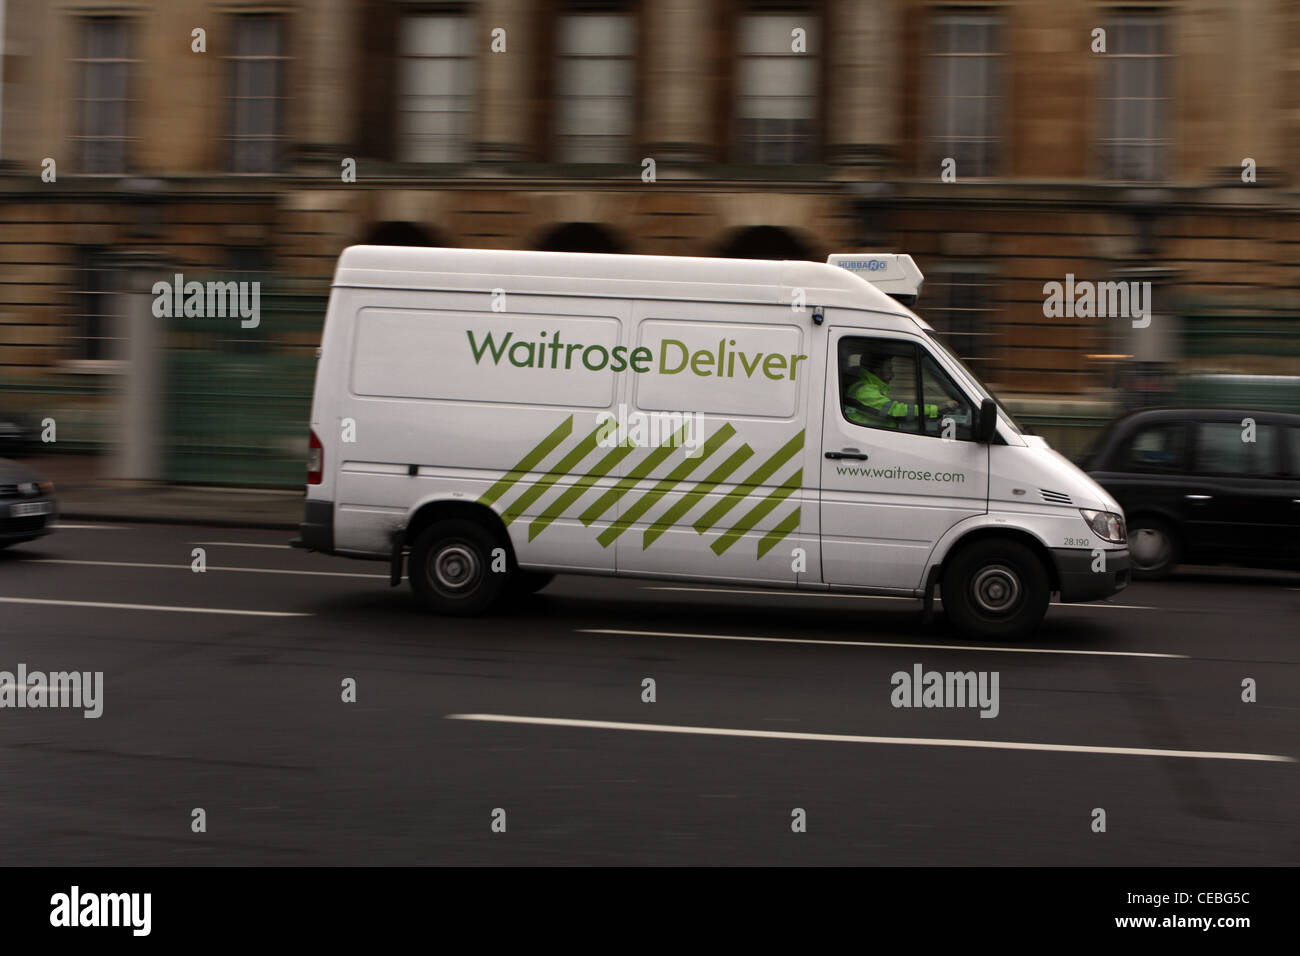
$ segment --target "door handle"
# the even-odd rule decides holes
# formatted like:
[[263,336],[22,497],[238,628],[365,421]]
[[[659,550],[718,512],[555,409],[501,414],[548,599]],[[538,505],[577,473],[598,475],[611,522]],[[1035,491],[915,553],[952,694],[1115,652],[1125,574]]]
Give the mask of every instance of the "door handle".
[[825,458],[835,460],[843,459],[864,460],[868,460],[869,455],[859,452],[855,449],[846,449],[848,450],[837,452],[825,452]]
[[1212,495],[1195,495],[1189,494],[1184,497],[1190,501],[1200,502],[1212,500]]

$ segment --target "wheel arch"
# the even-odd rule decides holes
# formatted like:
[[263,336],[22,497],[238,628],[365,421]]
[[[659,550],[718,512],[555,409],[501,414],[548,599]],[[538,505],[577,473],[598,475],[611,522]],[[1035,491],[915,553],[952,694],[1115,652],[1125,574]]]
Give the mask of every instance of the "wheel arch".
[[961,531],[948,543],[940,558],[931,562],[929,573],[939,579],[957,555],[974,544],[990,540],[1009,540],[1025,545],[1037,556],[1045,571],[1052,591],[1060,592],[1061,582],[1059,570],[1045,542],[1027,529],[1000,525],[981,524]]
[[409,547],[427,527],[438,521],[449,519],[462,519],[478,524],[495,536],[507,550],[508,560],[512,568],[517,566],[513,544],[505,524],[499,514],[490,507],[475,501],[442,498],[423,501],[413,508],[403,533],[405,544]]

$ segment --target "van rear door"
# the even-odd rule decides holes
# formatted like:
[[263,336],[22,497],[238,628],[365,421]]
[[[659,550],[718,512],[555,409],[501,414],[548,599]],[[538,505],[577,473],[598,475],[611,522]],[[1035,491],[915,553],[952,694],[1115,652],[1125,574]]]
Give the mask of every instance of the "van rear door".
[[960,521],[988,512],[988,446],[974,442],[973,424],[977,407],[914,335],[832,327],[829,334],[822,433],[821,492],[822,565],[825,584],[911,590],[921,587],[929,556],[943,534]]

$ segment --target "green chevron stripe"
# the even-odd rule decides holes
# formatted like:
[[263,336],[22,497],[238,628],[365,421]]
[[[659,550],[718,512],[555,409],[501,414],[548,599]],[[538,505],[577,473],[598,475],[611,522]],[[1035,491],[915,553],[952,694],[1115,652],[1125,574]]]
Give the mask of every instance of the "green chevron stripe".
[[803,447],[804,431],[800,430],[797,434],[761,465],[742,483],[724,496],[693,525],[694,529],[701,534],[706,532],[745,498],[758,486],[760,486]]
[[733,526],[711,544],[711,548],[716,554],[721,555],[797,489],[802,485],[802,469],[799,469],[781,485],[760,501]]
[[590,487],[611,470],[634,450],[635,446],[626,440],[607,454],[586,473],[556,498],[529,526],[529,540],[532,541],[581,496]]
[[478,501],[479,504],[491,505],[504,494],[522,477],[527,474],[555,448],[571,434],[573,422],[572,414],[544,439],[517,462],[514,467],[488,489]]
[[800,522],[800,507],[796,507],[793,511],[784,518],[774,527],[758,542],[757,553],[757,558],[761,559],[782,540],[795,530]]
[[658,519],[647,529],[643,536],[643,550],[647,548],[711,491],[729,476],[755,453],[748,444],[743,444],[711,473],[680,498]]
[[570,474],[573,470],[597,445],[601,435],[608,430],[608,424],[602,423],[551,469],[547,474],[527,488],[502,515],[505,524],[509,525],[562,477]]
[[589,526],[610,508],[630,489],[639,481],[647,476],[680,446],[690,425],[690,421],[682,425],[668,440],[656,448],[624,477],[612,487],[585,511],[580,516],[582,524]]
[[630,526],[674,487],[687,477],[736,433],[731,423],[726,423],[705,442],[698,455],[688,456],[667,476],[629,507],[626,512],[598,536],[598,541],[605,547],[612,543]]

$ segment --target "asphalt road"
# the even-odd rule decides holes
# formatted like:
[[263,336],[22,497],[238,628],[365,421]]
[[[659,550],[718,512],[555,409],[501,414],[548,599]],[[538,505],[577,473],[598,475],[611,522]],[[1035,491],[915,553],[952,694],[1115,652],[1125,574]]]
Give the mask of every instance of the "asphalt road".
[[[767,864],[1294,865],[1299,862],[1300,575],[1193,570],[1168,583],[1133,585],[1106,605],[1054,606],[1036,638],[1015,647],[973,646],[920,619],[919,602],[569,577],[491,619],[451,620],[424,615],[405,586],[389,589],[384,566],[294,552],[282,532],[72,523],[42,541],[0,552],[0,671],[104,671],[103,716],[93,720],[72,709],[0,709],[0,846],[7,864]],[[923,670],[998,672],[999,714],[990,720],[971,708],[894,708],[891,674]],[[207,572],[191,571],[192,548],[206,548]],[[1241,701],[1243,679],[1256,681],[1258,702]],[[341,700],[344,679],[356,680],[356,703]],[[207,832],[192,832],[193,809],[204,809]],[[642,702],[644,678],[654,679],[656,702]],[[807,832],[792,831],[795,808],[805,811]],[[1094,832],[1095,808],[1105,810],[1105,832]],[[504,810],[505,832],[493,832],[494,810]]]

